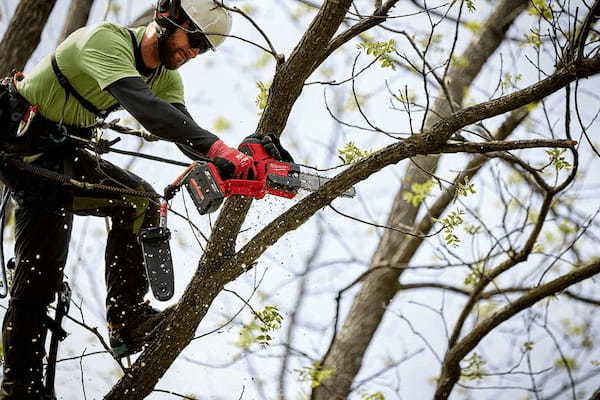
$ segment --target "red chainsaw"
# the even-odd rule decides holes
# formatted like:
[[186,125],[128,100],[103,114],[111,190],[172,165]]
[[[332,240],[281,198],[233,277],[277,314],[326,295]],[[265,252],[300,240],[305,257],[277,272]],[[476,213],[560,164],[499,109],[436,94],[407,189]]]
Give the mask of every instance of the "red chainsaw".
[[[279,161],[272,157],[260,143],[245,142],[240,147],[240,151],[252,157],[255,164],[255,176],[251,179],[231,179],[223,180],[216,166],[210,162],[198,161],[191,164],[170,186],[168,190],[175,190],[184,185],[191,196],[198,211],[202,215],[216,211],[226,197],[233,195],[241,195],[261,199],[267,194],[288,198],[292,198],[297,194],[299,189],[315,191],[321,187],[329,178],[305,172],[303,167],[295,163]],[[347,197],[354,197],[356,191],[352,188],[341,195]]]
[[[170,185],[165,190],[165,201],[161,204],[160,219],[160,226],[142,230],[139,239],[142,245],[147,276],[154,295],[159,300],[164,301],[170,299],[174,292],[174,276],[169,243],[170,232],[167,226],[167,202],[183,185],[188,190],[198,211],[202,215],[216,211],[227,196],[240,195],[261,199],[267,194],[292,199],[300,189],[315,191],[330,179],[304,171],[304,167],[292,162],[283,162],[272,157],[259,142],[245,142],[240,145],[240,151],[252,157],[255,164],[255,176],[250,179],[223,179],[214,163],[207,161],[197,161],[188,166],[182,174]],[[341,195],[345,197],[355,197],[355,191],[353,187]]]

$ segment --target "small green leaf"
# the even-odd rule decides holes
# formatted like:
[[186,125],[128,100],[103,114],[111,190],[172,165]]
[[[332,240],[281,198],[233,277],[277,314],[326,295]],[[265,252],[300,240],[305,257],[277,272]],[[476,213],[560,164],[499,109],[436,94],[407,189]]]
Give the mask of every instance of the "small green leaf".
[[476,9],[474,2],[474,0],[465,0],[465,3],[467,7],[470,12],[474,12]]
[[554,166],[557,171],[565,169],[566,170],[570,169],[571,165],[566,159],[563,155],[566,151],[566,149],[553,149],[551,150],[546,150],[546,152],[550,158],[549,163]]
[[334,368],[323,369],[318,361],[309,366],[294,370],[299,374],[299,382],[310,382],[311,388],[315,388],[321,385],[323,381],[327,379],[335,370]]
[[460,209],[450,212],[445,218],[439,219],[434,219],[435,221],[440,223],[443,225],[443,229],[446,234],[444,237],[444,239],[447,245],[453,247],[458,247],[461,242],[457,235],[454,234],[454,229],[460,225],[464,222],[463,216],[466,211]]
[[389,41],[379,42],[366,41],[362,43],[357,46],[359,49],[364,50],[367,54],[379,59],[381,64],[382,68],[390,68],[395,71],[395,61],[389,55],[396,51],[396,44],[395,40],[391,39]]
[[245,5],[241,6],[241,10],[246,14],[250,16],[256,13],[256,8],[250,4],[243,4]]
[[572,234],[577,232],[577,227],[565,220],[563,221],[562,221],[558,227],[559,231],[565,235]]
[[255,313],[252,321],[248,324],[243,326],[240,332],[240,337],[237,342],[237,345],[244,349],[248,349],[252,344],[256,343],[263,347],[269,346],[273,338],[268,333],[280,329],[283,318],[276,306],[265,306],[262,311]]
[[385,400],[385,396],[380,392],[375,392],[377,393],[369,394],[364,394],[361,396],[361,400]]
[[475,188],[473,183],[471,183],[468,176],[465,176],[463,182],[461,183],[459,182],[456,186],[456,191],[459,196],[462,196],[466,197],[470,194],[475,194],[476,192]]
[[409,91],[400,91],[399,90],[398,95],[394,94],[393,95],[394,98],[402,103],[407,104],[414,104],[417,102],[418,98],[417,94],[413,91],[411,90],[407,90]]
[[523,344],[522,349],[522,351],[525,352],[532,351],[535,343],[531,341],[527,341]]
[[369,156],[373,152],[370,150],[365,150],[361,149],[357,146],[352,141],[348,141],[342,148],[338,150],[338,154],[343,160],[345,164],[349,164],[354,163],[360,160]]
[[553,15],[552,11],[547,0],[531,0],[532,5],[529,9],[529,14],[532,15],[541,17],[545,19],[552,19]]
[[524,35],[525,39],[525,41],[520,45],[523,46],[531,46],[537,49],[541,47],[542,43],[541,36],[539,30],[536,28],[530,30],[531,33],[527,34]]
[[482,227],[479,225],[465,225],[463,228],[463,230],[467,233],[471,235],[475,235],[481,232]]
[[570,370],[574,370],[578,369],[578,366],[575,359],[573,358],[567,357],[563,357],[565,358],[560,358],[555,361],[554,365],[559,368],[561,369],[565,369],[569,368]]
[[267,104],[269,87],[270,87],[270,84],[266,84],[260,81],[256,83],[259,90],[259,92],[257,95],[255,102],[257,105],[259,109],[258,115],[262,114],[262,112],[265,108]]
[[413,183],[411,186],[411,192],[403,192],[403,199],[415,207],[419,206],[425,199],[430,193],[432,189],[434,184],[433,180],[429,180],[420,184],[418,183]]
[[225,117],[221,116],[217,118],[216,118],[213,123],[213,130],[218,133],[226,131],[230,129],[231,128],[231,124],[229,122]]
[[523,76],[521,74],[517,74],[516,77],[509,73],[505,73],[502,80],[501,81],[501,85],[502,89],[506,90],[510,88],[517,88],[516,85],[518,82],[522,80]]
[[479,304],[477,308],[477,312],[480,319],[484,319],[491,315],[498,308],[498,304],[494,301],[490,301]]
[[486,373],[483,368],[486,362],[479,354],[475,352],[469,357],[464,360],[468,363],[466,367],[462,369],[461,374],[461,379],[470,380],[480,380],[484,377]]
[[453,56],[452,58],[452,62],[453,66],[460,68],[465,68],[470,65],[469,64],[468,60],[466,58],[459,56]]
[[478,284],[480,279],[484,276],[484,273],[483,264],[480,264],[473,266],[470,271],[467,275],[464,280],[465,285],[474,287]]
[[474,33],[477,33],[481,31],[482,25],[480,22],[475,21],[465,22],[465,27],[469,30]]

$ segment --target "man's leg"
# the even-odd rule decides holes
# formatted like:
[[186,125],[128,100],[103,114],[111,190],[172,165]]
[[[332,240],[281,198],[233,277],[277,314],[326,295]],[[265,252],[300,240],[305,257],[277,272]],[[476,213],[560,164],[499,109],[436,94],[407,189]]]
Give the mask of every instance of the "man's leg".
[[[109,326],[111,343],[116,353],[134,351],[131,345],[127,350],[127,345],[136,342],[135,351],[141,344],[141,339],[132,336],[138,336],[137,329],[141,327],[142,337],[148,321],[151,328],[156,324],[153,317],[157,315],[156,311],[143,302],[149,287],[145,270],[142,250],[138,240],[138,234],[141,229],[158,225],[159,207],[157,200],[135,196],[76,190],[73,200],[73,211],[79,215],[109,216],[112,222],[106,245],[105,258],[106,265],[105,276],[107,288],[107,319]],[[90,182],[96,182],[117,187],[124,187],[149,193],[155,193],[152,187],[139,177],[104,160],[97,159],[88,153],[80,153],[74,165],[75,177]]]
[[0,394],[0,400],[40,400],[43,388],[43,376],[42,363],[45,351],[47,307],[54,299],[55,294],[59,289],[67,256],[72,223],[72,214],[64,209],[55,212],[39,209],[34,206],[20,205],[15,209],[16,225],[16,240],[15,244],[16,268],[9,306],[3,322],[2,335],[4,354],[4,374]]

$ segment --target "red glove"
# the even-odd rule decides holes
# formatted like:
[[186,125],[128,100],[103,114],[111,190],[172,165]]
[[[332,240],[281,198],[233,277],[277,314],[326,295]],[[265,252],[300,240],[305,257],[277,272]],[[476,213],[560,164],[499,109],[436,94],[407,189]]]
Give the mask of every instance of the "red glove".
[[236,179],[252,179],[255,175],[255,168],[253,158],[244,154],[238,150],[228,146],[221,140],[217,140],[210,148],[207,154],[208,157],[212,158],[221,175],[224,180],[235,178]]

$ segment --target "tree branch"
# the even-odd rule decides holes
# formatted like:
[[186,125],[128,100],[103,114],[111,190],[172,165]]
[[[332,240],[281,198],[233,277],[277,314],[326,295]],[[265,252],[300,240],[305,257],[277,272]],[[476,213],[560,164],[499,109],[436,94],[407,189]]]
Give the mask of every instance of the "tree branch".
[[479,143],[474,143],[446,144],[440,148],[439,153],[457,153],[461,152],[472,153],[483,153],[521,149],[542,148],[546,147],[553,148],[573,148],[578,142],[571,140],[547,140],[537,139],[535,140],[496,141],[481,142]]
[[439,383],[434,399],[439,400],[447,399],[454,385],[460,377],[460,367],[459,362],[489,333],[495,328],[520,312],[530,307],[542,299],[560,292],[573,285],[584,280],[592,277],[600,272],[600,262],[596,262],[584,267],[579,268],[548,283],[538,287],[495,312],[488,318],[482,321],[447,353],[445,363],[454,371],[451,373],[444,373],[440,379]]

